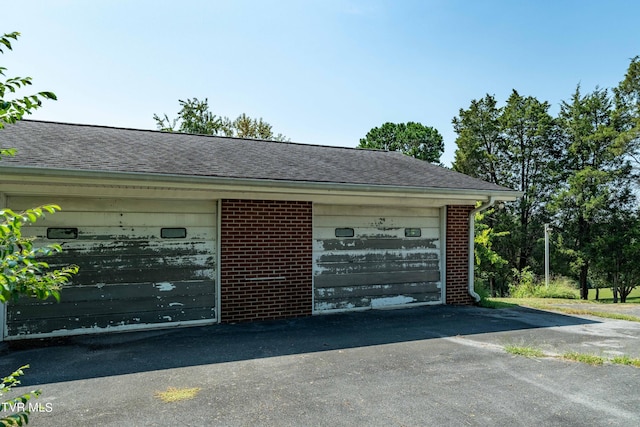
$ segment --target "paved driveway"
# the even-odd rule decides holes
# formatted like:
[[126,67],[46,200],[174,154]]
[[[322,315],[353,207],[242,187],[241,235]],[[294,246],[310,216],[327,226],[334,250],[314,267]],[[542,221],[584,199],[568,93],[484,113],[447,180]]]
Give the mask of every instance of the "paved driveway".
[[[640,368],[615,365],[593,366],[551,358],[533,359],[510,355],[502,349],[508,344],[536,347],[555,354],[569,350],[606,355],[624,354],[640,358],[640,323],[564,315],[522,308],[495,310],[467,307],[432,306],[412,309],[364,312],[311,317],[303,319],[73,338],[4,347],[0,360],[0,372],[5,373],[26,362],[32,365],[23,382],[28,390],[36,386],[44,390],[40,401],[49,412],[34,414],[30,426],[148,426],[343,426],[602,426],[640,426]],[[194,399],[166,404],[153,395],[170,387],[201,388]]]

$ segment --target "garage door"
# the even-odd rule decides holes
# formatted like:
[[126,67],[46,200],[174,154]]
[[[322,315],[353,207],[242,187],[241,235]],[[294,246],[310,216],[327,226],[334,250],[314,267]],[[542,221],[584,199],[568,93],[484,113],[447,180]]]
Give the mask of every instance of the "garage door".
[[62,290],[60,304],[52,299],[43,302],[25,298],[8,305],[5,335],[9,337],[60,335],[216,322],[216,269],[215,265],[216,205],[214,201],[135,200],[131,199],[96,199],[8,197],[8,206],[16,211],[54,201],[64,209],[24,229],[25,235],[36,237],[36,245],[41,242],[61,244],[64,252],[46,260],[53,266],[76,264],[81,268],[71,284]]
[[403,209],[382,207],[314,205],[314,313],[346,310],[442,302],[440,226],[440,209]]

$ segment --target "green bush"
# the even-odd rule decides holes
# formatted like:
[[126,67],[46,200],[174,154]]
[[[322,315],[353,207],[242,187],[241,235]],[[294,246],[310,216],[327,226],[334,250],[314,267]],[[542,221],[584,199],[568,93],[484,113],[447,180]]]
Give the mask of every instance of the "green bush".
[[[22,426],[28,424],[29,420],[29,415],[33,407],[28,403],[30,399],[40,397],[41,390],[35,390],[7,400],[2,397],[13,389],[12,388],[20,385],[20,380],[17,378],[24,375],[24,370],[30,367],[26,364],[0,381],[0,396],[1,400],[0,419],[0,426],[7,427]],[[4,412],[12,412],[8,415],[4,416]]]
[[521,271],[516,270],[518,269],[513,269],[514,281],[509,287],[509,293],[511,297],[518,298],[522,298],[533,297],[537,286],[535,276],[528,266]]
[[509,286],[510,296],[514,298],[550,298],[579,299],[579,293],[574,282],[565,277],[557,277],[552,279],[547,287],[544,282],[536,278],[527,266],[522,272],[513,271],[516,282]]
[[568,287],[566,284],[558,283],[551,281],[548,288],[543,283],[537,286],[534,292],[534,297],[541,298],[551,298],[574,299],[578,299],[579,295],[578,290],[572,287]]
[[487,285],[485,281],[480,279],[476,279],[474,283],[474,289],[476,293],[480,296],[481,300],[482,301],[487,299],[487,298],[491,297],[490,290]]

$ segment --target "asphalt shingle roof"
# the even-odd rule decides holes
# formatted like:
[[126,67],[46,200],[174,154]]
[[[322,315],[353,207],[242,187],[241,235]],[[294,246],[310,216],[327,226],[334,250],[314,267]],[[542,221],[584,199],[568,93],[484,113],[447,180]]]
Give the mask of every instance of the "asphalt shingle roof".
[[505,188],[394,152],[221,137],[160,132],[99,126],[24,120],[0,130],[0,147],[18,149],[16,157],[3,157],[0,166],[11,166],[92,171],[149,173],[205,177],[243,178],[325,183],[337,183],[491,191],[512,191]]

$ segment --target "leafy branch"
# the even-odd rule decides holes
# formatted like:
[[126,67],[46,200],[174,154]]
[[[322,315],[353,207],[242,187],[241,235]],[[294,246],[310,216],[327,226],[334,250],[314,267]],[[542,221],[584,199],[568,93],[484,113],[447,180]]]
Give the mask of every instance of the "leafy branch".
[[[42,91],[32,95],[20,96],[14,99],[4,99],[8,93],[15,94],[21,89],[32,85],[32,77],[10,77],[0,82],[0,129],[4,128],[4,124],[12,124],[22,119],[25,114],[31,114],[31,111],[40,108],[44,99],[56,100],[57,98],[53,92],[46,91]],[[5,33],[0,39],[0,53],[4,53],[4,48],[12,50],[11,40],[16,40],[20,36],[19,32]],[[0,67],[0,76],[5,77],[6,67]],[[0,156],[8,154],[2,149]]]

